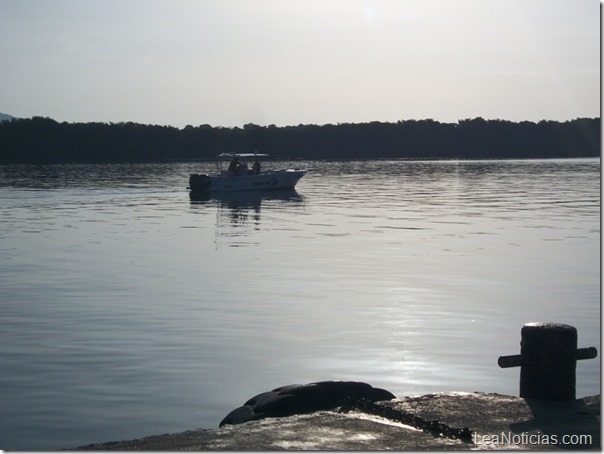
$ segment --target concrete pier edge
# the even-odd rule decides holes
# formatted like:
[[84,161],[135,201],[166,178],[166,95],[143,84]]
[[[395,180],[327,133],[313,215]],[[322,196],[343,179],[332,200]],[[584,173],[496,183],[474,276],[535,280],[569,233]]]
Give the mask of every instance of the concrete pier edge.
[[[398,398],[374,403],[381,411],[368,411],[352,406],[300,415],[264,419],[237,425],[226,425],[218,429],[196,429],[178,433],[151,436],[136,440],[96,443],[74,448],[79,451],[92,450],[211,450],[252,451],[281,449],[312,450],[425,450],[455,449],[460,450],[505,449],[541,450],[556,449],[587,449],[600,450],[601,423],[600,394],[565,402],[536,400],[485,392],[448,392]],[[444,427],[469,430],[470,437],[452,437],[434,430],[423,430],[395,420],[391,415],[408,414],[416,416],[420,420],[433,422],[433,428]]]

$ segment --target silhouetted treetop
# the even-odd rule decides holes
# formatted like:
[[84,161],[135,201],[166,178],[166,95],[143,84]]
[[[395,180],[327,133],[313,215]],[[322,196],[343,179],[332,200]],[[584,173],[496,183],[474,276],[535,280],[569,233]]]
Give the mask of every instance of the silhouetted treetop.
[[506,120],[464,119],[454,123],[441,123],[432,119],[399,121],[395,123],[380,122],[285,126],[247,124],[240,128],[215,127],[205,124],[197,126],[188,125],[181,129],[169,126],[147,125],[130,122],[110,123],[60,123],[50,118],[35,117],[0,122],[0,162],[104,162],[189,160],[211,158],[222,152],[233,151],[267,153],[276,158],[335,159],[369,159],[392,158],[435,159],[542,158],[600,157],[600,118],[581,118],[570,121],[511,122]]

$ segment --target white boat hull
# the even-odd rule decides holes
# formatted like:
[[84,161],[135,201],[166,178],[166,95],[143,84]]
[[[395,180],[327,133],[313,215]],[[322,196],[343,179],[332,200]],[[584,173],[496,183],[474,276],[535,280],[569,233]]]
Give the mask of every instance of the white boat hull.
[[263,172],[256,174],[232,175],[220,175],[214,176],[191,174],[189,181],[189,189],[193,192],[208,192],[241,191],[293,188],[300,179],[306,174],[307,170],[298,170],[288,169]]

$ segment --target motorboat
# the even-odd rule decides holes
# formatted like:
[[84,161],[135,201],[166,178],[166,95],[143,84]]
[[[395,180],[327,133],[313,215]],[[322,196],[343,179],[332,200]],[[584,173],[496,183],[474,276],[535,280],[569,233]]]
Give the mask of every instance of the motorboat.
[[[248,153],[220,153],[217,160],[217,175],[199,174],[191,174],[189,180],[189,188],[192,193],[199,193],[233,191],[243,191],[276,189],[293,188],[300,179],[307,173],[308,169],[293,169],[265,170],[261,169],[261,161],[268,157],[268,154]],[[229,164],[225,170],[225,164],[228,160]],[[248,164],[253,161],[252,166]]]

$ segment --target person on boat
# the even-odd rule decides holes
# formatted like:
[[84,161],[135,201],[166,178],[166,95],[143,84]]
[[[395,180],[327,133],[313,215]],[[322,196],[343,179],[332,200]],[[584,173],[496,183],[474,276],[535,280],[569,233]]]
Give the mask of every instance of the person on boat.
[[238,159],[239,158],[235,156],[230,162],[228,169],[228,173],[232,175],[239,175],[241,170],[241,165]]
[[259,160],[257,158],[252,165],[252,170],[254,174],[259,174],[261,170],[261,164]]

